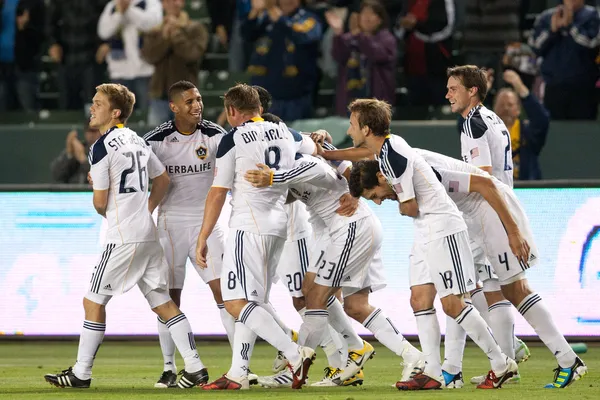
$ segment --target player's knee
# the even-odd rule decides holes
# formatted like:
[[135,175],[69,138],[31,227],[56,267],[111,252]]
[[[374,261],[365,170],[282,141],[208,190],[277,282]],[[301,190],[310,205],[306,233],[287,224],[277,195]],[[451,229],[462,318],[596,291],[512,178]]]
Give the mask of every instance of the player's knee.
[[461,312],[466,305],[463,300],[461,296],[453,295],[449,295],[441,299],[440,299],[445,314],[455,319]]
[[220,279],[216,279],[214,280],[209,282],[208,284],[213,294],[214,301],[218,304],[222,304],[223,302],[222,294],[221,290]]
[[226,311],[232,316],[237,319],[242,309],[247,303],[247,301],[243,300],[236,300],[232,301],[225,301],[224,304]]
[[[484,296],[485,296],[488,307],[499,302],[506,300],[501,290],[491,291],[485,292],[485,288],[484,290]],[[485,287],[485,282],[484,284],[484,289]]]
[[343,305],[345,313],[351,318],[358,321],[361,321],[361,317],[363,313],[363,307],[355,302],[350,301],[346,300]]
[[414,312],[425,310],[429,309],[433,307],[433,300],[428,298],[428,296],[423,296],[422,291],[418,290],[414,290],[411,288],[410,304],[413,311]]
[[304,297],[294,297],[292,298],[294,309],[295,307],[296,311],[299,311],[306,307],[306,301]]
[[532,293],[532,291],[529,286],[524,273],[517,275],[516,280],[512,280],[508,283],[501,282],[502,286],[501,285],[502,292],[504,295],[513,305],[518,306],[525,297]]

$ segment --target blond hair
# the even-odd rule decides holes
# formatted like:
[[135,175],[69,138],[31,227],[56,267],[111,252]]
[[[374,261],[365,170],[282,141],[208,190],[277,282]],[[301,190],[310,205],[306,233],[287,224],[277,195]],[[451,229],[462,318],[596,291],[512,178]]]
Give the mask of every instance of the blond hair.
[[120,110],[119,121],[125,123],[132,113],[135,102],[136,101],[134,93],[129,90],[126,86],[120,84],[110,83],[102,84],[96,87],[96,91],[107,96],[111,109],[112,110],[116,109]]
[[391,105],[385,101],[374,99],[356,99],[348,106],[348,110],[352,113],[357,114],[357,118],[360,128],[368,126],[375,136],[387,136],[390,132],[390,125],[392,116]]

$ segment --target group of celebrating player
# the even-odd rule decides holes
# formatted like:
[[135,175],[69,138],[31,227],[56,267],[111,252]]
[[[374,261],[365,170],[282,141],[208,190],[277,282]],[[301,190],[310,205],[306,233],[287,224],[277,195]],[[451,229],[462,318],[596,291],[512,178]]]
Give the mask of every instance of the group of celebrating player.
[[[45,380],[59,387],[89,388],[93,361],[105,334],[105,306],[113,295],[123,294],[137,284],[158,318],[158,331],[164,359],[163,372],[155,386],[223,390],[248,389],[252,382],[267,387],[303,387],[318,346],[322,348],[330,365],[315,386],[342,386],[363,384],[363,367],[375,353],[372,345],[358,337],[349,318],[360,322],[382,344],[403,359],[404,367],[396,387],[402,391],[463,387],[462,358],[467,334],[491,360],[488,374],[470,379],[482,389],[495,389],[508,382],[519,382],[518,362],[528,359],[530,350],[514,334],[513,304],[557,359],[554,379],[547,388],[563,388],[587,374],[587,366],[577,357],[555,325],[543,299],[528,286],[525,271],[539,259],[528,220],[512,189],[512,158],[509,133],[499,117],[482,105],[487,89],[485,72],[472,65],[448,69],[448,97],[452,110],[465,118],[461,132],[462,161],[410,146],[401,137],[390,133],[391,109],[388,103],[373,99],[358,99],[349,104],[350,124],[348,131],[355,148],[336,150],[326,131],[304,134],[288,128],[277,116],[268,113],[270,95],[262,88],[239,84],[227,90],[223,100],[231,132],[202,118],[203,104],[198,88],[186,81],[175,82],[168,92],[173,118],[142,137],[124,126],[136,99],[123,85],[100,84],[91,107],[90,125],[104,133],[89,151],[94,209],[108,220],[106,247],[93,271],[90,287],[84,298],[85,317],[75,366],[59,373],[45,375]],[[386,199],[398,201],[400,214],[413,218],[415,237],[409,259],[410,303],[416,319],[421,351],[410,344],[382,309],[370,306],[368,294],[385,286],[380,251],[383,239],[381,224],[364,199],[380,204]],[[179,307],[188,258],[212,291],[232,348],[232,364],[226,374],[212,382],[197,352],[192,328]],[[270,285],[278,279],[287,286],[303,322],[298,332],[284,325],[269,302]],[[259,377],[250,372],[250,362],[257,335],[277,349],[273,376]],[[444,364],[440,358],[441,333],[433,302],[437,293],[447,317]],[[176,347],[186,363],[178,381],[174,356]],[[231,216],[223,215],[222,208],[230,195]],[[150,215],[158,207],[158,229]],[[148,180],[153,180],[148,198]]]

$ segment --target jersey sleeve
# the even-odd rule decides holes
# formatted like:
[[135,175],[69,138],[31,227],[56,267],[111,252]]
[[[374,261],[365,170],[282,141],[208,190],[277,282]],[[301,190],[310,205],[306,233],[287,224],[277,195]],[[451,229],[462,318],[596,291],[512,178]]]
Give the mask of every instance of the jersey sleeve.
[[292,128],[287,127],[292,135],[293,139],[294,139],[296,152],[302,154],[307,154],[312,155],[316,153],[316,146],[314,142],[309,135],[303,135],[298,131]]
[[218,152],[218,148],[220,143],[222,139],[225,135],[223,134],[218,134],[213,136],[208,139],[208,145],[209,149],[208,150],[209,154],[215,154]]
[[448,193],[470,193],[470,186],[471,174],[466,172],[452,170],[440,169],[436,169],[441,180],[442,185],[443,185]]
[[103,141],[98,140],[90,149],[89,153],[90,173],[93,183],[93,190],[108,190],[110,187],[109,156]]
[[405,202],[415,198],[413,179],[414,169],[412,160],[397,152],[392,147],[388,152],[387,157],[380,159],[381,170],[386,171],[386,177],[397,195],[400,202]]
[[215,177],[212,186],[232,189],[235,175],[235,144],[233,136],[233,132],[223,136],[218,146],[216,160]]
[[466,120],[463,127],[465,133],[460,137],[463,145],[463,150],[471,161],[470,164],[479,167],[492,167],[491,153],[488,138],[489,136],[487,127],[481,118],[471,118]]
[[159,176],[165,172],[165,167],[154,153],[153,151],[150,151],[150,154],[148,162],[148,178],[153,179]]
[[338,179],[343,179],[343,177],[337,175],[329,165],[319,162],[301,158],[296,161],[294,168],[286,171],[280,170],[274,173],[273,178],[273,185],[307,183],[309,183],[322,188],[330,188],[337,184]]

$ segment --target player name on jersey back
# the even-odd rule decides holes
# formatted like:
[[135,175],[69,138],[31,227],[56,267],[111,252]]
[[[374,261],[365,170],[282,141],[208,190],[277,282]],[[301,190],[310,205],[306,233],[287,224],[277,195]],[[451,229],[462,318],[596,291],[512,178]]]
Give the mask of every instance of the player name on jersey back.
[[148,210],[148,181],[164,173],[164,168],[147,143],[134,132],[120,125],[110,129],[91,146],[89,154],[90,169],[94,190],[108,190],[108,202],[106,212],[108,224],[106,243],[120,244],[153,241],[157,238],[156,227]]
[[195,132],[184,134],[178,131],[174,121],[164,123],[144,136],[145,140],[151,145],[156,155],[164,165],[171,180],[171,184],[167,193],[159,207],[159,225],[163,219],[168,219],[169,225],[173,224],[191,226],[195,226],[201,224],[207,194],[213,182],[217,149],[221,139],[226,133],[224,129],[209,121],[204,120],[197,125]]

